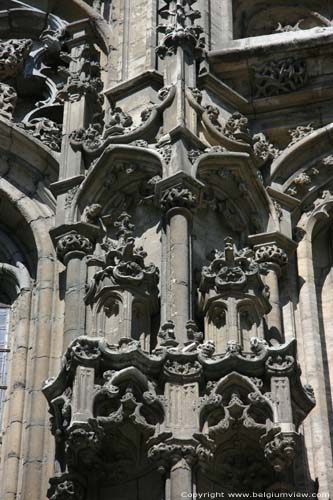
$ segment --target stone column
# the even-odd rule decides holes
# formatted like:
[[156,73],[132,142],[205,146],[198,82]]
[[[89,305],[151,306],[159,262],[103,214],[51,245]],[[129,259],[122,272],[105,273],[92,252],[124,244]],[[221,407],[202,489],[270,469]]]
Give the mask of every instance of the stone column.
[[83,260],[85,256],[93,252],[93,246],[92,242],[100,229],[90,224],[84,223],[79,223],[71,225],[64,225],[57,228],[50,233],[56,246],[58,259],[66,266],[65,318],[64,321],[64,344],[63,348],[66,349],[73,339],[85,333],[85,306],[84,301],[87,267]]
[[[22,434],[24,431],[24,409],[25,401],[27,360],[29,344],[29,330],[31,299],[31,290],[27,289],[23,289],[20,293],[16,314],[15,330],[12,334],[13,338],[12,351],[10,359],[11,371],[11,377],[8,386],[8,394],[10,394],[10,404],[8,408],[6,422],[4,418],[4,441],[2,445],[3,474],[4,482],[0,487],[0,496],[5,500],[11,500],[16,498],[19,482],[19,476],[20,462],[22,454],[21,450],[22,446]],[[8,407],[9,400],[5,402]]]
[[[167,216],[167,241],[169,254],[168,256],[169,278],[169,296],[170,318],[174,321],[178,340],[186,342],[185,333],[186,322],[190,319],[191,310],[190,289],[190,253],[191,237],[190,233],[191,221],[191,214],[189,210],[180,208],[175,208],[168,211]],[[184,332],[184,337],[181,333]]]
[[267,321],[269,340],[273,345],[283,343],[284,339],[283,332],[283,325],[280,301],[279,284],[279,278],[281,275],[281,269],[287,264],[288,260],[287,254],[275,244],[259,246],[256,250],[256,260],[260,263],[265,264],[267,272],[265,281],[269,289],[270,296],[269,299],[272,309],[267,315]]
[[185,458],[181,458],[172,464],[170,471],[170,480],[171,500],[177,500],[183,498],[186,492],[187,496],[192,493],[192,468],[188,462]]
[[302,337],[303,353],[302,365],[306,382],[312,385],[316,399],[316,405],[304,424],[306,430],[305,435],[306,445],[308,450],[309,464],[312,477],[319,478],[320,492],[329,492],[331,487],[331,478],[333,477],[332,452],[330,436],[324,370],[322,356],[318,355],[322,349],[315,283],[313,266],[312,243],[312,235],[309,231],[299,244],[297,252],[297,259],[300,288],[299,295],[300,331]]
[[160,204],[165,214],[165,235],[164,244],[166,248],[164,252],[165,257],[164,268],[160,279],[167,281],[162,282],[162,310],[166,316],[162,317],[162,324],[170,320],[174,322],[177,342],[183,343],[187,341],[186,323],[192,317],[192,300],[191,295],[192,289],[191,262],[192,256],[191,233],[192,210],[199,204],[199,191],[202,184],[181,172],[158,183],[156,189]]
[[253,244],[255,252],[255,258],[257,262],[266,268],[266,275],[265,284],[269,287],[271,310],[267,315],[268,336],[267,340],[273,345],[279,344],[285,342],[283,327],[283,321],[280,292],[279,287],[279,281],[288,263],[288,257],[293,254],[298,244],[279,232],[267,233],[249,236],[249,241]]

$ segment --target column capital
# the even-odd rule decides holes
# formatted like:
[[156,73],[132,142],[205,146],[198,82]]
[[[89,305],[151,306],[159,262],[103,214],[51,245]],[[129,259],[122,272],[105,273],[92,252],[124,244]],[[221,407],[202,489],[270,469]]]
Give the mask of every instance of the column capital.
[[163,211],[167,213],[173,211],[173,213],[180,210],[188,215],[201,204],[203,184],[190,176],[181,171],[176,174],[162,180],[156,184],[156,188],[155,195],[157,200]]
[[100,230],[98,227],[88,223],[79,222],[72,224],[64,224],[55,228],[50,231],[51,238],[55,247],[58,259],[66,266],[70,259],[75,258],[81,259],[87,255],[93,252],[93,243],[98,235]]

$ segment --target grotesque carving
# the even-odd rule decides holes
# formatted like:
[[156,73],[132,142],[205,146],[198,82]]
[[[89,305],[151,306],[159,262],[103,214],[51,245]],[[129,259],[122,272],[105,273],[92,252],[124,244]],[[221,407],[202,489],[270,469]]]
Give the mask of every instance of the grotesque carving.
[[288,145],[288,148],[289,147],[295,144],[299,141],[311,134],[315,130],[311,123],[307,124],[309,125],[303,126],[299,126],[294,129],[289,129],[289,133],[291,137],[291,141]]
[[175,338],[175,326],[174,321],[170,320],[161,325],[158,335],[158,336],[161,340],[161,346],[170,347],[174,347],[178,345],[178,343]]
[[0,80],[2,81],[8,78],[12,78],[16,76],[22,69],[26,59],[31,49],[32,44],[32,40],[28,39],[11,39],[4,41],[0,41]]
[[103,268],[99,271],[97,271],[90,285],[86,295],[86,304],[92,303],[97,292],[104,287],[104,284],[123,285],[129,284],[137,286],[142,285],[147,287],[147,291],[152,291],[156,289],[159,274],[157,268],[152,264],[147,266],[145,263],[146,253],[142,247],[136,247],[133,235],[134,225],[130,222],[131,218],[127,213],[122,213],[113,225],[118,229],[117,236],[119,240],[113,241],[106,238],[103,245],[105,252],[103,256],[97,262]]
[[245,116],[238,112],[234,112],[228,119],[225,125],[224,129],[224,133],[226,136],[236,140],[242,140],[248,142],[251,140],[250,131],[248,127],[248,120]]
[[12,118],[15,108],[17,100],[17,94],[14,88],[6,84],[0,82],[0,115],[8,119]]
[[130,115],[126,113],[119,107],[114,107],[111,112],[109,119],[105,126],[105,130],[104,134],[106,138],[106,136],[119,135],[124,133],[125,129],[129,129],[133,125],[133,121]]
[[287,467],[293,462],[295,456],[296,450],[296,444],[295,435],[289,435],[279,434],[270,441],[265,445],[264,451],[266,459],[271,463],[273,467],[276,472],[280,472]]
[[253,149],[255,156],[261,160],[265,163],[266,161],[276,159],[281,153],[281,151],[268,141],[266,137],[263,133],[257,133],[252,137],[253,143]]
[[37,139],[42,142],[51,149],[57,152],[61,151],[62,131],[62,126],[56,123],[49,119],[45,118],[35,118],[30,121],[18,124],[18,126]]
[[293,92],[303,87],[307,80],[306,62],[302,60],[297,60],[292,57],[291,57],[277,61],[273,61],[257,66],[253,68],[255,88],[255,97],[258,98],[266,97]]
[[84,483],[83,479],[75,474],[63,474],[62,476],[56,477],[50,479],[50,487],[47,493],[49,500],[84,500],[85,496],[85,490]]

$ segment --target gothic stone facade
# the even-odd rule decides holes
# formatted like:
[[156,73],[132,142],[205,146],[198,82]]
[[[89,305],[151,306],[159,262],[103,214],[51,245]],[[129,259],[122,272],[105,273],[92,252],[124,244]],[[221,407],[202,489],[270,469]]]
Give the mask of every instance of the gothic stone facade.
[[333,433],[333,85],[333,9],[331,1],[315,0],[34,0],[28,1],[0,0],[0,320],[1,411],[0,500],[177,500],[192,493],[333,493],[332,443]]

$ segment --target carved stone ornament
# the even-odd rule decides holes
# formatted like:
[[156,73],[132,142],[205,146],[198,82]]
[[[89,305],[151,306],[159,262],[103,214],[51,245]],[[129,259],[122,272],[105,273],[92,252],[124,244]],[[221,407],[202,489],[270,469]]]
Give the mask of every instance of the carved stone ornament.
[[265,455],[266,459],[270,462],[276,472],[281,472],[286,468],[291,465],[295,457],[296,451],[296,433],[290,435],[281,433],[277,435],[270,441],[265,445],[264,450]]
[[85,44],[75,59],[78,67],[74,70],[69,70],[64,67],[58,68],[62,73],[68,77],[67,81],[64,85],[60,85],[57,96],[57,100],[61,102],[65,101],[74,102],[79,101],[85,94],[94,94],[98,100],[99,98],[98,94],[103,90],[103,84],[100,77],[101,69],[98,58],[98,54],[93,45]]
[[0,82],[0,115],[8,119],[12,119],[16,104],[17,100],[17,94],[15,89],[9,85]]
[[72,146],[74,150],[79,150],[84,144],[84,148],[87,153],[93,153],[99,148],[103,145],[102,132],[102,126],[98,123],[89,124],[88,129],[82,128],[75,130],[70,134],[69,139]]
[[188,341],[184,344],[193,344],[193,343],[197,345],[201,343],[203,339],[203,333],[199,331],[197,324],[193,320],[189,320],[186,324],[186,328]]
[[319,170],[316,168],[312,168],[306,172],[302,172],[293,179],[292,183],[288,189],[287,188],[287,193],[293,196],[303,196],[309,191],[311,186],[314,182],[314,178],[319,175]]
[[200,288],[201,291],[207,291],[212,288],[221,291],[231,289],[241,289],[245,287],[248,279],[252,276],[260,281],[259,272],[259,267],[254,258],[254,252],[248,248],[241,251],[235,251],[233,239],[229,237],[225,239],[225,247],[224,251],[214,250],[212,253],[210,265],[203,267]]
[[214,444],[207,436],[196,434],[194,439],[189,442],[178,440],[171,437],[165,441],[161,442],[154,442],[159,440],[152,440],[152,443],[149,448],[148,457],[153,461],[159,465],[159,470],[163,473],[177,463],[183,460],[186,462],[187,466],[192,467],[197,462],[206,463],[211,461],[213,457]]
[[274,376],[285,376],[291,374],[297,367],[294,357],[290,355],[277,354],[275,355],[269,356],[266,362],[266,368],[268,373]]
[[178,343],[175,338],[175,326],[174,321],[170,320],[161,325],[158,335],[158,336],[161,340],[161,346],[168,347],[175,347],[179,344]]
[[[239,432],[241,427],[251,431],[252,439],[257,439],[258,444],[261,437],[265,435],[272,424],[273,414],[273,409],[272,404],[268,398],[260,392],[256,386],[246,377],[235,372],[233,372],[221,379],[210,394],[201,399],[200,418],[202,425],[204,422],[209,423],[208,428],[208,437],[218,444],[223,443]],[[214,415],[214,419],[210,420],[210,415]]]
[[288,261],[288,257],[285,251],[279,247],[275,244],[268,245],[264,245],[256,249],[255,258],[258,263],[272,263],[277,265],[280,267],[287,265]]
[[105,126],[104,136],[120,135],[124,133],[125,129],[130,129],[133,124],[133,120],[131,116],[123,111],[121,107],[114,107],[111,111],[109,118]]
[[66,263],[70,258],[75,257],[82,258],[92,252],[93,248],[91,241],[86,237],[76,232],[70,232],[62,237],[57,243],[56,252],[57,250],[57,255],[60,261]]
[[128,214],[123,212],[113,224],[118,230],[117,234],[118,240],[114,241],[106,237],[103,243],[104,254],[96,260],[94,256],[89,256],[102,269],[96,272],[88,288],[85,299],[87,304],[93,303],[96,295],[101,288],[108,284],[108,286],[123,285],[132,285],[137,286],[141,285],[152,291],[156,289],[159,278],[159,271],[153,264],[145,265],[145,259],[147,255],[143,248],[135,246],[135,239],[133,236],[134,225],[130,222],[131,218]]
[[299,141],[311,134],[315,130],[311,123],[307,124],[309,125],[303,126],[299,126],[293,129],[290,129],[289,132],[291,139],[290,143],[288,144],[288,148],[289,147],[295,144]]
[[248,127],[248,120],[245,116],[238,112],[234,112],[228,119],[225,125],[224,130],[224,134],[228,137],[237,140],[242,140],[246,142],[250,142],[251,138],[250,131]]
[[198,0],[178,0],[175,2],[172,0],[164,0],[164,5],[159,12],[161,17],[167,21],[167,24],[158,24],[157,31],[164,35],[159,46],[156,49],[157,54],[163,59],[167,56],[175,54],[179,46],[190,49],[196,57],[202,56],[205,45],[204,37],[202,36],[203,28],[199,25],[195,24],[195,20],[201,18],[201,14],[199,10],[194,10],[191,5]]
[[164,366],[164,373],[168,379],[185,380],[195,380],[199,378],[202,370],[201,364],[197,361],[188,361],[173,359],[167,359]]
[[2,81],[8,78],[12,78],[16,76],[22,69],[24,65],[26,59],[31,49],[32,44],[32,40],[28,39],[8,39],[10,40],[0,41],[0,80]]
[[85,492],[84,481],[81,477],[74,474],[63,474],[62,476],[56,477],[50,479],[50,487],[47,493],[48,500],[84,500],[85,496]]
[[167,211],[172,208],[181,207],[189,209],[195,209],[197,202],[197,198],[196,194],[189,189],[183,186],[179,185],[170,188],[163,192],[160,200],[160,204],[163,210]]
[[62,131],[62,125],[56,123],[49,119],[45,118],[35,118],[28,122],[19,123],[17,126],[40,141],[48,147],[53,150],[57,152],[61,151]]
[[279,21],[277,28],[275,29],[275,33],[282,33],[299,31],[303,28],[300,27],[300,25],[304,20],[305,19],[301,19],[294,25],[289,25],[291,24],[283,25]]
[[269,160],[273,160],[277,158],[281,153],[281,151],[268,141],[266,137],[263,133],[258,133],[253,136],[252,140],[253,142],[253,149],[255,156],[261,160],[265,163]]
[[281,94],[284,94],[296,91],[303,87],[307,80],[307,72],[305,60],[297,60],[292,57],[288,57],[290,58],[264,63],[258,66],[253,67],[255,91],[255,97],[260,98],[269,97]]

